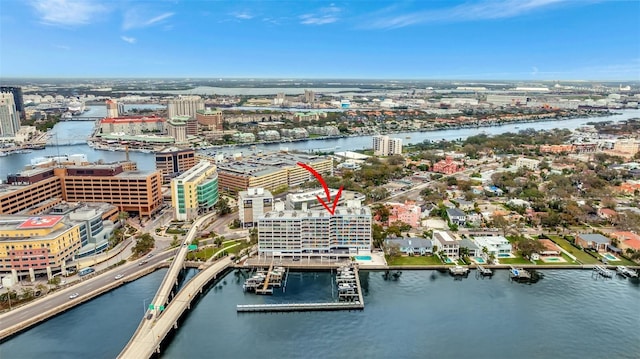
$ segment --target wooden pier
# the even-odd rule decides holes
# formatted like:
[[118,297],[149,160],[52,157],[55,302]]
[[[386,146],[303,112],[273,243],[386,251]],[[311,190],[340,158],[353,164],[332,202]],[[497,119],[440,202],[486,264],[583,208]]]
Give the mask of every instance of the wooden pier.
[[606,278],[611,278],[613,277],[613,273],[605,267],[600,265],[597,265],[593,267],[592,277],[593,276],[600,276]]
[[477,265],[477,274],[480,276],[484,277],[489,276],[489,277],[493,276],[493,271],[480,265]]
[[324,311],[347,310],[360,310],[364,309],[364,304],[361,302],[324,302],[320,303],[307,303],[273,304],[238,305],[237,306],[237,312],[285,312],[308,311]]

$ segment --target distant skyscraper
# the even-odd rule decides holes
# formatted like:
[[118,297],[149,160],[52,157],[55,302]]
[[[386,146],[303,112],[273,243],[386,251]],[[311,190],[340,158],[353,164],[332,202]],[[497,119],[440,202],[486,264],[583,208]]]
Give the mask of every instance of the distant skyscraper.
[[379,156],[386,156],[396,154],[402,154],[402,139],[390,138],[385,135],[377,135],[373,137],[373,145],[374,155]]
[[304,90],[304,101],[305,103],[309,103],[311,104],[315,102],[315,92],[310,90]]
[[16,108],[16,111],[19,112],[19,119],[26,120],[25,113],[23,95],[21,87],[14,87],[2,86],[0,88],[0,92],[8,92],[12,94],[14,99],[14,103]]
[[14,137],[20,128],[20,123],[19,114],[17,111],[14,101],[14,95],[9,92],[0,92],[0,136],[5,137]]
[[178,116],[190,116],[195,118],[196,112],[199,110],[205,110],[204,101],[198,96],[190,96],[188,97],[182,97],[178,99],[170,100],[167,106],[167,117],[170,118]]
[[117,118],[119,115],[118,108],[118,104],[113,100],[106,100],[107,114],[106,118]]

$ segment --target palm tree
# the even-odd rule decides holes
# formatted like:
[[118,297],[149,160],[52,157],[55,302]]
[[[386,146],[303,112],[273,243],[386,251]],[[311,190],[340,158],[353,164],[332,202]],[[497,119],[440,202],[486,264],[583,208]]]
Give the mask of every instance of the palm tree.
[[120,211],[118,214],[118,219],[121,224],[122,228],[122,237],[121,242],[125,240],[124,239],[126,232],[126,221],[129,217],[129,213],[125,211]]

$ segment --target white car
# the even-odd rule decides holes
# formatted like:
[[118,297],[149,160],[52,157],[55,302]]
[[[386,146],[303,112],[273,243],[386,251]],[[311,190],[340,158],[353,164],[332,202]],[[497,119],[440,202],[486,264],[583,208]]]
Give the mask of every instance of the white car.
[[115,280],[117,280],[123,278],[123,274],[119,274],[115,276]]
[[78,297],[79,295],[80,294],[76,292],[76,293],[71,294],[69,297],[70,299],[74,299]]

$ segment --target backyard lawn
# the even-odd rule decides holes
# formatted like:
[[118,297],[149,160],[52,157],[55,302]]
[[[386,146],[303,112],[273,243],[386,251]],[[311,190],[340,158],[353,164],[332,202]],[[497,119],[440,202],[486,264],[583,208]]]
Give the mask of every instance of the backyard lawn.
[[601,263],[595,258],[573,246],[573,245],[566,240],[559,236],[553,235],[548,235],[549,238],[558,245],[574,256],[583,264],[597,264]]
[[387,256],[386,258],[388,265],[392,266],[411,265],[441,265],[443,264],[437,256],[433,255],[434,256],[399,256],[391,258]]

